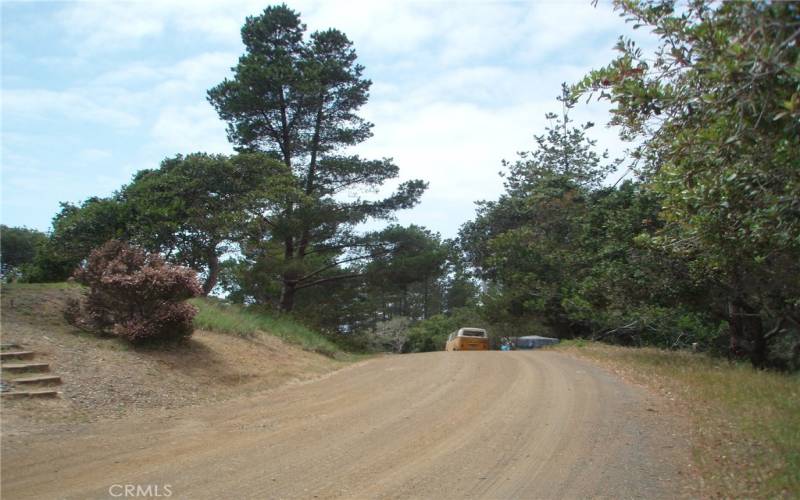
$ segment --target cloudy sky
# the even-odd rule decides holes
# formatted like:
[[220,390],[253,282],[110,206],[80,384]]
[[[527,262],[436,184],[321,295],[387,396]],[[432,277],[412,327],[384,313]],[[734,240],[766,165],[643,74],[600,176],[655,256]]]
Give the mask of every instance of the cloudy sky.
[[[87,2],[2,2],[2,223],[47,230],[60,201],[78,202],[90,196],[107,196],[129,180],[136,170],[155,167],[167,156],[198,151],[231,153],[223,124],[206,100],[206,90],[224,79],[243,51],[238,32],[246,16],[260,13],[268,3],[248,0],[134,1]],[[474,213],[474,200],[495,198],[503,188],[498,174],[501,160],[533,147],[532,135],[544,130],[544,112],[557,110],[560,82],[572,82],[614,57],[612,48],[619,35],[632,33],[606,2],[592,8],[589,0],[547,1],[364,1],[305,0],[288,2],[312,30],[336,27],[350,36],[373,84],[370,101],[361,114],[375,124],[374,137],[353,151],[367,157],[394,157],[404,179],[423,178],[431,184],[419,207],[398,214],[399,223],[419,223],[450,237]],[[614,130],[605,128],[606,108],[601,104],[579,105],[573,117],[598,122],[591,135],[614,153],[623,151]]]

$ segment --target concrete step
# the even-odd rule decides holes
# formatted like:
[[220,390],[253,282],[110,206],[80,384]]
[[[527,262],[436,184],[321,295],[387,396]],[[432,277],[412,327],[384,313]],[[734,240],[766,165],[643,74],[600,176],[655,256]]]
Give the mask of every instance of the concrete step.
[[4,351],[0,352],[0,360],[13,359],[29,359],[34,357],[35,353],[32,351],[21,351],[18,350],[14,351]]
[[49,371],[49,363],[5,363],[0,365],[1,371],[14,372],[37,371]]
[[59,394],[59,392],[55,390],[51,390],[46,390],[18,391],[2,392],[0,395],[4,398],[30,398],[53,397],[57,397]]
[[40,384],[38,383],[47,384],[61,384],[62,381],[60,376],[56,375],[43,375],[39,376],[25,377],[13,379],[7,379],[6,382],[13,384]]

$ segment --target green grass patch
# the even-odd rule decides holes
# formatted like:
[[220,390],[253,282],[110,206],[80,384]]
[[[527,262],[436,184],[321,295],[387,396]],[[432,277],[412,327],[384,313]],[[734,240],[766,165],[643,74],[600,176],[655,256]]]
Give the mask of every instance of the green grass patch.
[[76,282],[63,282],[41,283],[21,283],[17,282],[11,283],[0,282],[0,288],[3,291],[23,291],[29,293],[34,293],[38,291],[55,290],[59,291],[72,290],[80,290],[84,288],[83,285]]
[[306,350],[321,353],[332,357],[342,352],[337,345],[320,333],[309,328],[286,316],[273,315],[258,311],[249,310],[243,306],[230,304],[217,300],[205,298],[197,298],[189,301],[200,310],[193,320],[196,328],[210,331],[226,333],[252,338],[262,334],[267,334],[275,336],[289,343],[297,345]]
[[701,491],[703,497],[744,498],[800,498],[800,376],[756,370],[744,363],[734,363],[700,354],[645,348],[623,348],[582,341],[562,343],[557,349],[575,353],[608,365],[625,373],[636,381],[673,395],[688,408],[691,417],[694,460],[703,480]]

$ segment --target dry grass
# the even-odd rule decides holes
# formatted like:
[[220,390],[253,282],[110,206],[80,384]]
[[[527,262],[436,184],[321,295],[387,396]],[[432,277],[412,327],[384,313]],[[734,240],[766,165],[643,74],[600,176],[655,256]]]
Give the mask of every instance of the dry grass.
[[298,345],[262,332],[258,335],[244,336],[199,330],[186,343],[136,348],[120,338],[96,336],[77,330],[64,322],[63,311],[66,298],[80,295],[82,288],[64,283],[36,285],[2,285],[2,341],[17,343],[37,353],[36,360],[50,363],[53,373],[63,377],[62,397],[54,400],[15,400],[2,402],[3,434],[34,431],[38,428],[60,422],[66,424],[124,416],[133,412],[171,409],[188,405],[198,405],[266,390],[294,380],[306,380],[342,367],[346,361],[304,350]]
[[705,355],[648,348],[635,349],[578,341],[564,343],[557,349],[597,361],[612,369],[625,378],[660,392],[673,401],[691,421],[694,465],[700,477],[699,495],[705,497],[738,498],[800,498],[800,376],[754,370],[749,365],[711,358]]

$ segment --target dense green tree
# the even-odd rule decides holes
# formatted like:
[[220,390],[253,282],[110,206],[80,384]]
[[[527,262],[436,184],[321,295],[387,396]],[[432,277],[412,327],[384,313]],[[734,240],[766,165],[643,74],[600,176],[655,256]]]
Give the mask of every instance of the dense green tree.
[[[366,267],[367,278],[373,292],[380,297],[382,315],[386,320],[395,315],[423,319],[429,316],[431,303],[434,299],[437,281],[444,275],[448,248],[442,243],[439,235],[419,226],[413,225],[406,227],[392,225],[375,235],[376,242],[380,242],[388,246],[389,251],[375,256]],[[416,294],[412,289],[412,285],[418,285]]]
[[40,247],[33,264],[24,279],[34,282],[52,282],[63,281],[70,277],[75,269],[93,250],[111,239],[128,239],[130,235],[128,226],[129,216],[126,205],[114,197],[108,198],[91,197],[79,205],[68,203],[61,203],[61,210],[53,219],[48,241]]
[[69,277],[78,264],[86,258],[93,249],[112,239],[131,242],[151,252],[158,252],[171,262],[187,266],[205,274],[204,293],[209,293],[216,285],[222,258],[227,252],[232,252],[250,224],[274,206],[278,197],[292,196],[295,191],[294,179],[282,163],[261,153],[244,153],[231,156],[197,153],[165,159],[159,168],[139,171],[130,183],[108,198],[90,198],[79,205],[65,203],[53,221],[53,229],[48,240],[41,248],[26,278],[34,281],[59,281]]
[[243,235],[248,223],[265,211],[271,210],[279,196],[287,196],[293,189],[292,178],[283,164],[263,154],[245,153],[231,156],[197,153],[165,159],[159,169],[143,170],[136,174],[132,182],[121,190],[118,197],[127,207],[130,215],[129,230],[134,241],[149,250],[161,252],[171,260],[205,273],[203,291],[206,295],[217,285],[222,256],[236,249],[235,244]]
[[345,201],[339,194],[374,189],[398,175],[398,168],[390,159],[368,160],[339,153],[345,148],[358,144],[371,136],[372,125],[355,114],[367,100],[371,82],[363,77],[363,67],[356,63],[356,53],[347,37],[336,29],[314,32],[305,40],[305,28],[298,14],[285,5],[268,7],[261,15],[248,17],[242,29],[245,52],[234,69],[234,75],[208,91],[208,98],[223,120],[227,121],[229,139],[241,150],[258,150],[276,155],[292,171],[301,196],[286,196],[280,208],[263,214],[260,230],[252,233],[247,247],[270,261],[268,267],[277,270],[281,281],[280,307],[287,312],[293,308],[297,290],[354,276],[349,272],[333,275],[325,272],[367,254],[356,255],[364,240],[355,231],[356,226],[371,218],[389,218],[394,211],[415,205],[427,185],[419,180],[402,183],[391,197],[375,201],[360,199]]
[[690,2],[678,9],[672,1],[625,1],[614,2],[623,16],[660,36],[660,45],[652,58],[629,40],[620,39],[619,56],[604,68],[592,72],[575,88],[578,93],[594,94],[613,103],[611,123],[621,126],[623,137],[637,142],[635,167],[651,188],[662,196],[664,229],[651,240],[654,244],[685,259],[699,278],[716,283],[726,296],[732,350],[745,350],[756,367],[766,365],[769,342],[775,337],[800,332],[800,105],[800,44],[796,43],[800,26],[800,5],[794,2]]
[[479,283],[471,271],[460,241],[456,238],[444,240],[442,244],[446,255],[444,273],[440,281],[442,300],[439,312],[448,314],[456,309],[477,306],[480,293]]
[[647,243],[649,238],[664,225],[658,218],[660,207],[658,196],[641,183],[626,180],[621,185],[599,189],[592,193],[588,201],[590,208],[583,220],[579,249],[588,256],[585,261],[586,269],[563,302],[564,310],[572,320],[584,324],[594,337],[626,343],[658,345],[664,347],[686,347],[695,342],[704,349],[712,349],[722,317],[713,311],[714,301],[713,287],[708,283],[695,282],[684,260]]
[[39,231],[23,227],[11,227],[4,225],[0,225],[0,274],[5,279],[18,276],[22,266],[30,264],[34,261],[38,250],[47,240],[47,235]]
[[[525,226],[530,220],[549,214],[552,224],[557,225],[568,219],[560,215],[581,204],[586,193],[598,187],[603,179],[614,169],[616,162],[608,161],[607,153],[598,154],[595,150],[596,142],[587,136],[587,131],[593,126],[591,122],[575,127],[569,116],[569,110],[576,104],[566,86],[562,86],[562,92],[558,99],[562,106],[562,114],[547,113],[546,118],[550,121],[545,134],[534,136],[536,147],[533,151],[518,153],[518,159],[513,162],[504,161],[503,166],[508,170],[500,174],[505,178],[504,186],[506,190],[499,200],[478,202],[478,217],[462,226],[460,238],[468,260],[484,278],[492,278],[495,269],[490,261],[493,253],[488,244],[495,237],[505,232]],[[553,230],[566,231],[566,227],[552,227]],[[545,232],[550,229],[542,227]]]
[[[419,319],[440,312],[443,308],[445,289],[446,261],[448,248],[438,235],[418,226],[392,226],[365,235],[358,253],[350,257],[350,261],[323,269],[315,278],[326,282],[309,287],[297,296],[293,314],[316,327],[332,333],[343,334],[372,331],[379,322],[387,321],[396,316],[407,316],[413,319]],[[276,244],[273,256],[263,254],[266,246],[258,244],[251,248],[245,245],[243,258],[229,263],[223,274],[223,287],[231,293],[231,297],[241,302],[277,305],[281,282],[280,269],[275,269],[272,264],[280,258],[281,246]],[[323,259],[326,257],[311,254],[308,259]],[[346,275],[349,279],[334,279]]]
[[547,114],[551,122],[544,135],[535,136],[536,150],[519,154],[517,162],[503,162],[508,170],[504,175],[506,191],[499,200],[481,203],[475,220],[463,225],[460,236],[461,242],[471,262],[481,277],[496,284],[494,298],[488,304],[508,310],[522,323],[531,315],[544,319],[561,337],[583,333],[583,328],[570,319],[564,308],[564,300],[574,285],[590,267],[586,264],[590,256],[579,247],[585,218],[589,209],[588,198],[613,167],[613,163],[605,161],[606,155],[594,152],[595,142],[587,137],[586,131],[592,125],[572,126],[568,111],[575,104],[564,88],[559,100],[562,104],[562,115]]
[[[334,280],[318,286],[310,287],[297,297],[297,301],[292,314],[303,321],[323,331],[337,336],[341,338],[351,338],[368,334],[381,319],[376,311],[376,297],[373,291],[369,288],[363,275],[359,275],[345,280]],[[344,270],[331,270],[332,276]],[[358,271],[363,271],[363,266],[357,266]],[[348,271],[352,272],[356,270],[351,267]]]
[[590,126],[571,127],[568,112],[574,101],[562,92],[563,109],[559,120],[551,123],[544,135],[536,136],[536,150],[521,154],[518,161],[506,164],[506,192],[496,201],[482,202],[475,220],[463,225],[459,240],[470,263],[486,285],[480,314],[497,328],[519,334],[545,334],[563,337],[584,336],[631,344],[653,344],[668,347],[685,346],[696,342],[707,348],[713,344],[721,318],[710,310],[714,303],[710,287],[692,280],[687,266],[681,259],[649,244],[647,239],[664,225],[658,218],[661,198],[642,183],[627,181],[615,186],[602,186],[601,181],[616,164],[594,152],[595,143],[586,135]]
[[[608,152],[598,154],[595,149],[597,141],[589,138],[586,132],[595,125],[590,121],[580,126],[574,126],[568,112],[577,104],[575,98],[566,84],[562,84],[561,95],[556,98],[562,108],[560,114],[546,113],[545,117],[549,123],[544,134],[534,136],[536,148],[532,151],[518,153],[518,159],[512,163],[507,161],[502,162],[509,171],[501,174],[505,179],[504,185],[508,196],[526,196],[542,190],[542,185],[554,179],[567,179],[573,186],[584,189],[594,189],[599,187],[604,179],[615,169],[617,161],[608,161]],[[557,185],[552,188],[558,191],[563,188]]]

